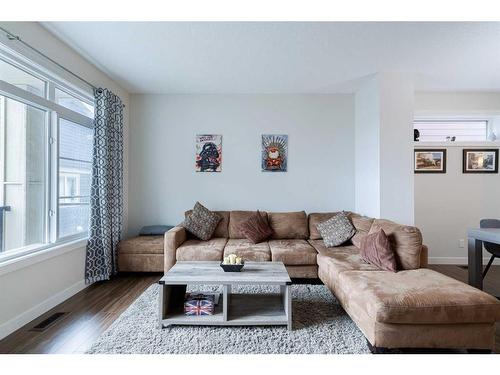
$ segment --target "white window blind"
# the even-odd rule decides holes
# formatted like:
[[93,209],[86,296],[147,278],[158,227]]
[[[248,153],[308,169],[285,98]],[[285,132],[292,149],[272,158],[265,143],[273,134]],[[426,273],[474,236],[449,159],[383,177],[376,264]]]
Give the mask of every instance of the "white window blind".
[[418,129],[420,136],[419,140],[422,142],[443,142],[452,141],[454,136],[456,142],[465,142],[469,141],[474,142],[483,142],[487,140],[488,120],[416,120],[414,123],[414,129]]

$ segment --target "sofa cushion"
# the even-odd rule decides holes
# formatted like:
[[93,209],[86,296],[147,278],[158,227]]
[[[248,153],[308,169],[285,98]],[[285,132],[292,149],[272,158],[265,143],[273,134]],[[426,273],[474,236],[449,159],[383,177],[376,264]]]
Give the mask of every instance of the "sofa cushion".
[[[228,211],[211,211],[217,214],[221,217],[221,219],[217,225],[214,232],[212,236],[215,238],[228,238],[228,232],[229,218],[230,212]],[[189,210],[185,212],[185,217],[188,217],[192,212],[192,210]]]
[[352,213],[349,213],[349,217],[353,225],[356,229],[358,231],[368,233],[370,230],[373,223],[375,219],[370,217],[364,216],[354,213],[350,212]]
[[227,241],[227,238],[213,238],[207,241],[203,241],[195,239],[191,239],[184,242],[176,251],[176,261],[222,261],[224,247]]
[[362,239],[368,234],[375,219],[369,217],[363,216],[354,213],[350,213],[349,217],[352,223],[356,230],[356,232],[351,239],[352,244],[359,248],[361,244]]
[[274,232],[271,237],[273,239],[307,239],[309,235],[307,224],[307,215],[303,210],[298,212],[269,212],[268,215],[269,224]]
[[316,265],[317,263],[316,256],[317,258],[317,252],[306,240],[296,239],[290,239],[286,240],[270,240],[269,245],[271,252],[273,262],[282,262],[286,265]]
[[118,256],[117,260],[118,272],[164,272],[164,259],[163,254],[141,254],[137,253],[135,254],[130,253],[126,254],[122,254]]
[[398,224],[388,220],[380,219],[375,219],[370,229],[369,234],[377,232],[382,228],[390,240],[391,246],[395,253],[398,269],[403,270],[418,269],[420,266],[420,255],[422,247],[422,236],[420,230],[415,227]]
[[125,240],[120,241],[118,244],[118,254],[163,254],[164,250],[164,235],[158,236],[140,236]]
[[445,324],[468,323],[492,323],[500,319],[500,302],[494,297],[468,285],[429,269],[419,269],[393,273],[385,271],[364,272],[356,271],[348,271],[340,273],[338,285],[345,297],[342,303],[347,305],[350,312],[363,311],[373,320],[381,323],[402,324]]
[[303,278],[312,279],[317,279],[318,277],[318,266],[316,265],[287,265],[289,266],[285,266],[285,267],[290,278],[300,278],[305,279]]
[[324,222],[317,224],[317,228],[321,235],[326,246],[331,247],[339,246],[351,239],[356,232],[356,230],[350,221],[346,212],[342,212],[335,215],[329,219]]
[[364,261],[361,258],[359,249],[352,245],[343,246],[332,248],[327,248],[324,244],[322,240],[309,240],[309,243],[318,251],[317,262],[319,267],[327,270],[330,276],[335,281],[341,272],[354,270],[369,271],[378,271],[379,269],[375,266]]
[[234,254],[241,258],[245,261],[253,261],[262,262],[271,260],[271,254],[269,246],[267,242],[263,242],[255,244],[250,241],[246,239],[229,239],[226,244],[224,250],[224,257],[225,257],[231,254]]
[[309,239],[311,240],[315,240],[322,239],[322,238],[321,234],[317,228],[317,224],[319,224],[328,220],[340,212],[325,212],[323,213],[313,213],[309,214],[308,219],[309,235]]
[[219,215],[211,211],[202,205],[197,201],[190,215],[188,215],[185,219],[180,225],[193,235],[202,240],[208,240],[212,237],[215,230],[218,224],[222,219]]
[[[231,211],[229,218],[228,232],[229,238],[234,239],[246,239],[245,235],[241,230],[241,225],[249,219],[253,215],[258,211]],[[267,220],[269,215],[264,211],[259,211],[260,215]]]
[[241,224],[239,229],[245,236],[248,240],[255,244],[259,243],[264,241],[271,236],[273,232],[268,222],[267,218],[259,214],[259,211],[258,211],[253,215],[246,221]]
[[397,272],[397,266],[395,256],[388,238],[382,229],[377,232],[367,235],[361,240],[360,254],[361,258],[368,263],[372,264],[380,269],[393,272]]

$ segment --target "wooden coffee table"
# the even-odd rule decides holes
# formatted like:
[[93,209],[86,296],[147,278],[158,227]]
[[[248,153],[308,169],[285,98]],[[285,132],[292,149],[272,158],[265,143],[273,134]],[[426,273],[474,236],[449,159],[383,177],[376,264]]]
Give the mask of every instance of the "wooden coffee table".
[[[165,274],[159,282],[161,289],[159,295],[159,320],[161,328],[171,325],[209,325],[232,326],[261,325],[285,325],[290,331],[292,327],[292,310],[290,289],[291,281],[283,262],[246,262],[241,272],[223,272],[219,262],[178,262]],[[211,285],[222,285],[223,291],[213,315],[195,316],[186,316],[183,311],[184,299],[187,285],[196,285],[194,284]],[[250,294],[232,293],[230,288],[235,285],[280,285],[280,293],[260,293]]]

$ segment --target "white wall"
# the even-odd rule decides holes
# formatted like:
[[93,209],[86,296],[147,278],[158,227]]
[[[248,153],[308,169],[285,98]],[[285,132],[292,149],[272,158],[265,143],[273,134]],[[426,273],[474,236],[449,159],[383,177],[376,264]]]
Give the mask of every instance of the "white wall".
[[370,77],[361,89],[356,93],[355,114],[355,136],[356,162],[355,199],[356,211],[365,215],[380,218],[384,218],[411,225],[414,221],[412,156],[412,126],[414,97],[413,78],[407,74],[394,72],[383,72]]
[[399,223],[414,225],[414,193],[413,154],[412,150],[413,130],[414,90],[413,77],[407,73],[388,72],[380,74],[380,116],[381,120],[380,137],[380,217],[389,219]]
[[[31,264],[28,268],[8,267],[9,270],[0,268],[0,325],[0,338],[27,323],[39,315],[83,288],[84,288],[84,274],[85,242],[80,242],[78,246],[69,248],[63,254],[35,263],[31,260],[25,263]],[[95,85],[109,88],[121,97],[126,106],[124,113],[124,133],[125,143],[124,158],[125,180],[125,228],[127,227],[128,209],[127,205],[128,157],[128,122],[129,96],[127,92],[103,73],[37,23],[31,22],[0,22],[0,25],[62,64],[83,77]],[[39,63],[51,69],[55,69],[60,75],[74,82],[77,86],[82,84],[35,55],[31,55]],[[2,42],[19,51],[28,53],[15,42],[9,42],[2,34]]]
[[[132,95],[131,100],[130,173],[130,234],[136,233],[141,226],[154,223],[177,224],[182,220],[184,211],[192,207],[197,199],[211,209],[254,209],[284,211],[291,210],[322,211],[354,209],[354,101],[352,95]],[[223,160],[221,173],[195,173],[194,168],[195,134],[223,134]],[[261,134],[289,134],[288,173],[260,172]]]
[[498,112],[500,108],[500,92],[417,92],[415,95],[415,110],[421,112],[457,112],[466,111],[470,113]]
[[0,297],[2,302],[0,306],[0,338],[9,334],[86,287],[84,280],[85,241],[81,241],[75,245],[53,250],[54,253],[38,254],[23,261],[23,264],[15,263],[0,267]]
[[[422,230],[424,241],[429,247],[429,255],[431,263],[467,264],[467,245],[466,236],[467,228],[478,227],[480,218],[500,218],[500,174],[462,174],[462,148],[477,148],[477,144],[462,144],[444,145],[447,150],[447,174],[415,174],[415,223]],[[416,115],[451,115],[474,116],[480,115],[495,116],[500,115],[500,93],[417,93],[415,100]],[[459,247],[459,239],[465,239],[465,247]],[[490,146],[481,146],[500,148],[500,142]],[[414,147],[422,147],[421,144]]]
[[371,78],[362,88],[356,92],[355,101],[355,211],[361,214],[372,217],[380,217],[380,96],[380,92],[377,80]]

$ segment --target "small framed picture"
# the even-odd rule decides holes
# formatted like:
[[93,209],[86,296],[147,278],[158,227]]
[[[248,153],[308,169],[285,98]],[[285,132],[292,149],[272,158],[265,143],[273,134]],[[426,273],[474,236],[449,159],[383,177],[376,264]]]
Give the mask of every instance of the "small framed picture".
[[206,135],[196,135],[196,142],[195,171],[198,172],[221,172],[222,156],[222,135],[204,134]]
[[446,149],[414,149],[414,173],[446,173]]
[[261,168],[263,172],[287,172],[288,150],[288,135],[271,135],[267,134],[262,136],[261,145]]
[[498,161],[499,149],[463,149],[463,173],[498,173]]

